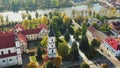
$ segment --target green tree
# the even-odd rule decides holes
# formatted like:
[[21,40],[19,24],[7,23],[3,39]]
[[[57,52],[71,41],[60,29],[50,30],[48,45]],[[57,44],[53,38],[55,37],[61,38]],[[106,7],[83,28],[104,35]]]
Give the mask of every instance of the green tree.
[[78,15],[77,16],[75,19],[75,21],[79,24],[81,24],[83,22],[84,18],[82,16]]
[[55,67],[50,59],[49,62],[48,60],[45,66],[45,68],[55,68]]
[[32,20],[31,14],[28,14],[28,20]]
[[36,12],[35,16],[37,19],[39,15],[38,12]]
[[88,11],[89,16],[93,15],[92,14],[92,12],[90,8]]
[[41,46],[37,47],[37,56],[38,62],[41,58],[42,60],[42,52],[40,47]]
[[65,59],[68,57],[69,49],[69,48],[66,41],[64,40],[63,39],[61,43],[58,43],[58,50],[59,56],[60,54],[62,58]]
[[49,12],[49,18],[52,19],[52,12]]
[[81,63],[80,68],[90,68],[90,67],[86,62],[82,62],[82,65]]
[[64,37],[67,42],[69,42],[70,38],[70,36],[68,30],[66,30]]
[[97,23],[92,23],[92,26],[97,29],[99,29],[99,27]]
[[98,39],[93,39],[91,43],[92,47],[97,48],[101,47],[100,46],[100,41],[96,40]]
[[71,52],[70,53],[74,60],[79,60],[79,54],[76,42],[74,41],[73,41],[71,49]]
[[20,14],[22,15],[22,19],[24,20],[26,18],[27,14],[25,13]]
[[70,34],[73,35],[74,35],[74,31],[72,26],[70,26],[69,31]]
[[82,26],[82,37],[80,43],[80,49],[84,52],[88,50],[89,48],[88,38],[87,38],[86,34],[87,30],[87,26],[86,23],[83,23]]

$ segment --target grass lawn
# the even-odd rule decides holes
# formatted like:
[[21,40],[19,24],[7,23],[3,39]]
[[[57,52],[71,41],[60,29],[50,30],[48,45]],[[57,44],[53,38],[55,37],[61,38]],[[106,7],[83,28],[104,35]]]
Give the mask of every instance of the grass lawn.
[[30,56],[30,61],[34,62],[38,62],[37,61],[35,56]]

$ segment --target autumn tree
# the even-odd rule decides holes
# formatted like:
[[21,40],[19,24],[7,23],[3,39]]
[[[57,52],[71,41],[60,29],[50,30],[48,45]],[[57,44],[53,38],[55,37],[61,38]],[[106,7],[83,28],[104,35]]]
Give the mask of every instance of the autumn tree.
[[29,62],[31,63],[27,64],[27,68],[36,68],[40,65],[36,62]]
[[105,62],[103,65],[102,63],[102,68],[108,68],[108,66]]
[[30,21],[26,19],[24,19],[22,23],[22,26],[26,29],[28,29],[30,25]]
[[64,16],[63,19],[63,23],[67,25],[67,28],[69,26],[71,22],[71,18],[67,16]]
[[68,57],[69,49],[69,48],[66,41],[63,39],[62,42],[58,43],[58,50],[59,56],[60,54],[62,58],[65,59]]
[[56,68],[61,68],[62,61],[62,57],[61,56],[57,56],[53,61],[53,63],[54,63]]
[[48,23],[48,18],[45,16],[43,16],[41,20],[41,22],[45,24],[46,26]]
[[45,36],[40,43],[42,46],[46,48],[48,44],[48,36]]

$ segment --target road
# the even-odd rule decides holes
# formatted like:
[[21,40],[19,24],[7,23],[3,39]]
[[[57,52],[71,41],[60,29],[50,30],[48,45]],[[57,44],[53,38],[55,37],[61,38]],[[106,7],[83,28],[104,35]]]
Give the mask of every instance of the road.
[[[94,34],[96,34],[96,38],[98,38],[100,40],[101,44],[100,48],[104,50],[104,52],[100,52],[102,51],[98,50],[105,58],[102,58],[107,60],[109,60],[104,63],[107,63],[109,68],[120,68],[120,61],[115,58],[111,53],[108,53],[110,52],[106,50],[104,46],[103,40],[107,38],[107,36],[103,33],[100,31],[98,31]],[[72,21],[73,23],[72,24],[77,27],[80,28],[82,27],[73,20]],[[81,56],[82,56],[83,60],[87,62],[89,60],[85,60],[85,59],[84,55],[80,52]],[[100,68],[95,66],[95,65],[90,65],[91,67],[92,68]],[[93,62],[91,61],[90,61],[91,63]],[[89,62],[87,63],[90,64]],[[89,36],[88,34],[87,36]],[[80,51],[80,50],[79,49],[79,51]],[[108,56],[108,54],[109,54],[109,55]],[[112,63],[109,63],[110,62]],[[113,65],[112,66],[112,64],[113,64]]]

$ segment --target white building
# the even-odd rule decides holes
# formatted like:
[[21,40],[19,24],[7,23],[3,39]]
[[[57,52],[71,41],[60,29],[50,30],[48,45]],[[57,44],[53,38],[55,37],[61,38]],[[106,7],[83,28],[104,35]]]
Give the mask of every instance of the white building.
[[54,32],[52,28],[52,26],[50,26],[50,30],[48,36],[48,47],[47,48],[48,52],[48,56],[51,60],[51,58],[55,58],[56,56],[56,51],[55,40],[55,36]]
[[[15,29],[15,32],[11,31],[12,32],[0,32],[0,68],[2,67],[6,67],[14,65],[21,65],[23,64],[22,59],[22,54],[23,52],[28,53],[27,42],[28,41],[34,40],[41,39],[46,35],[48,34],[48,30],[46,26],[42,24],[38,26],[40,27],[33,29],[25,29],[27,30],[23,29],[23,27],[19,24],[18,23],[15,27],[16,31]],[[55,40],[53,39],[50,38],[53,38],[54,37],[49,38],[51,39],[51,40]],[[53,41],[52,43],[54,43]]]
[[120,57],[120,44],[119,40],[114,39],[114,38],[109,37],[104,40],[104,44],[107,49],[108,50],[116,57]]

